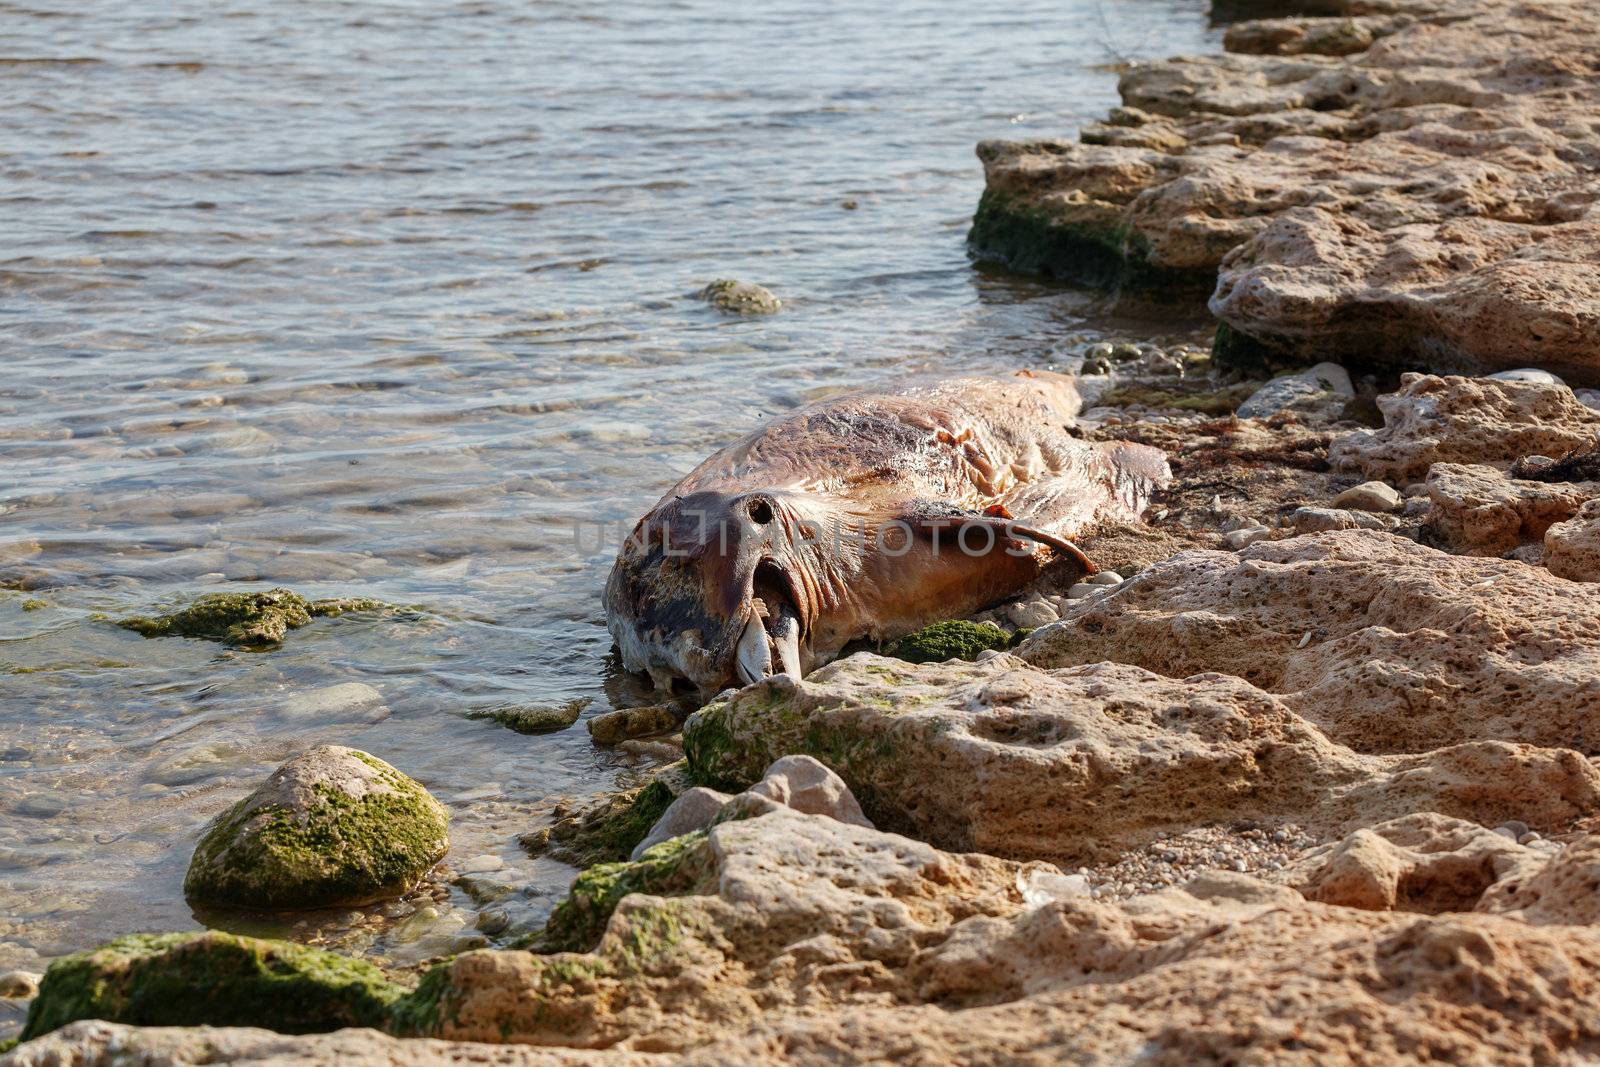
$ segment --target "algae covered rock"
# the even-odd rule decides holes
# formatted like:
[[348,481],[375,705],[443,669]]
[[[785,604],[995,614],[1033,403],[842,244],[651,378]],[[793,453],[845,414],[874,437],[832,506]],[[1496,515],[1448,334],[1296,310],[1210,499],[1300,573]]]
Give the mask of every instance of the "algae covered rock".
[[702,290],[700,296],[715,307],[729,313],[745,315],[762,315],[775,313],[781,309],[781,301],[766,288],[756,284],[727,279],[721,279],[711,283]]
[[467,718],[475,720],[490,720],[521,734],[538,734],[554,732],[568,728],[575,723],[589,702],[587,698],[580,698],[557,705],[503,706],[469,712]]
[[579,867],[626,859],[671,805],[681,788],[676,775],[664,773],[643,786],[606,797],[580,810],[570,801],[556,808],[554,825],[524,834],[519,841],[532,857],[544,856]]
[[274,910],[286,910],[362,904],[398,895],[412,888],[447,851],[448,812],[420,785],[388,764],[366,753],[339,746],[321,746],[281,766],[258,790],[218,816],[197,845],[184,884],[186,896],[197,905]]
[[145,1025],[245,1025],[292,1033],[324,1032],[352,1026],[384,1027],[392,1007],[406,995],[405,989],[391,982],[372,964],[309,947],[213,932],[194,934],[136,935],[120,938],[94,950],[58,959],[49,967],[30,1010],[22,1038],[28,1040],[83,1018]]
[[948,620],[933,624],[897,640],[885,650],[888,655],[911,663],[942,662],[952,659],[973,660],[983,651],[1007,649],[1013,641],[1012,635],[992,624],[971,622],[963,620]]
[[117,625],[149,637],[180,636],[218,641],[231,646],[246,648],[268,648],[280,644],[288,631],[308,625],[315,617],[335,617],[349,612],[382,610],[388,607],[383,602],[368,598],[339,598],[311,601],[287,589],[277,588],[271,590],[240,593],[214,593],[201,596],[180,610],[151,617],[136,616],[120,620]]
[[565,900],[554,909],[543,931],[530,939],[530,946],[541,952],[590,951],[598,943],[614,910],[624,897],[637,893],[659,896],[669,896],[706,891],[715,874],[716,864],[705,831],[698,831],[665,841],[645,851],[639,860],[599,864],[586,870],[575,879]]

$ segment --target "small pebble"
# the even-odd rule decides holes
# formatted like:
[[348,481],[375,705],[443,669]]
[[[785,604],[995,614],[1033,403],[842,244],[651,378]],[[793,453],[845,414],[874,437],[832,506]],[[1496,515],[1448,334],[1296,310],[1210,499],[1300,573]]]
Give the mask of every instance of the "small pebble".
[[1113,586],[1121,584],[1123,578],[1114,571],[1101,571],[1087,577],[1084,582],[1092,586]]
[[1272,533],[1268,527],[1259,525],[1231,531],[1224,535],[1223,540],[1225,546],[1232,550],[1240,550]]
[[1084,598],[1101,591],[1101,588],[1084,582],[1080,582],[1073,585],[1068,589],[1065,595],[1069,600],[1074,600]]
[[463,874],[481,874],[503,869],[506,865],[505,861],[497,856],[485,854],[477,856],[467,860],[458,866],[458,871]]
[[14,970],[0,975],[0,998],[13,999],[31,998],[37,994],[39,983],[43,978],[40,974],[19,970]]
[[1341,492],[1333,501],[1333,508],[1372,512],[1387,512],[1399,509],[1402,505],[1402,498],[1399,492],[1382,481],[1368,481]]

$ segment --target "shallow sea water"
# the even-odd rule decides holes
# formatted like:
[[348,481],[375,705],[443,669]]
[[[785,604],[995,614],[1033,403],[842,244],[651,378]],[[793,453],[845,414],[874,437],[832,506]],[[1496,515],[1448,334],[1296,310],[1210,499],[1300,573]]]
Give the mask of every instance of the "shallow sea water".
[[[972,147],[985,137],[1067,136],[1115,103],[1115,61],[1216,48],[1199,0],[719,4],[702,1],[584,4],[545,0],[227,3],[0,1],[0,353],[0,970],[26,965],[130,931],[194,928],[181,876],[203,823],[293,753],[318,742],[350,743],[397,764],[452,807],[455,866],[504,863],[525,922],[546,911],[573,871],[522,855],[514,836],[545,821],[553,799],[627,781],[629,760],[594,747],[583,728],[529,738],[466,715],[490,706],[590,699],[589,715],[628,698],[628,680],[611,673],[599,593],[617,536],[679,473],[764,416],[876,377],[1052,364],[1067,334],[1157,329],[1105,318],[1090,297],[972,267],[963,240],[983,182]],[[182,639],[147,640],[105,622],[212,591],[279,586],[316,596],[356,594],[422,607],[420,615],[320,620],[264,654]],[[475,909],[455,890],[439,914],[344,943],[402,959],[438,952]],[[761,282],[786,301],[776,317],[732,319],[693,297],[718,276]],[[248,926],[313,937],[317,924]]]

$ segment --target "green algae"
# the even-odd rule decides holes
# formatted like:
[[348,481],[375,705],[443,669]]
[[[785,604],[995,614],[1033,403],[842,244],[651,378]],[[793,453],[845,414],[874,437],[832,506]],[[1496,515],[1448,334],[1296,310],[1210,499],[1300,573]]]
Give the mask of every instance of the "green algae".
[[693,893],[704,889],[714,873],[714,859],[705,830],[700,830],[661,843],[647,850],[638,861],[599,864],[583,872],[574,881],[566,899],[555,908],[542,931],[519,942],[516,946],[544,953],[591,951],[597,946],[616,907],[624,897],[636,893],[667,896]]
[[31,612],[47,608],[50,606],[48,602],[42,599],[36,598],[23,599],[19,606],[24,612]]
[[369,963],[301,945],[212,932],[197,934],[131,935],[91,951],[58,959],[47,970],[20,1037],[26,1041],[79,1019],[99,1019],[136,1025],[249,1025],[287,1033],[326,1032],[350,1026],[386,1027],[395,1008],[408,994]]
[[389,1013],[387,1029],[396,1036],[425,1036],[438,1033],[451,1007],[450,1002],[453,987],[451,981],[451,961],[447,960],[432,967],[426,972],[413,992],[393,1003]]
[[361,752],[353,755],[382,772],[382,780],[393,792],[369,792],[358,798],[319,782],[314,788],[318,802],[302,814],[277,806],[253,806],[249,796],[218,816],[197,845],[183,885],[190,903],[215,907],[274,910],[290,910],[359,904],[398,895],[413,887],[447,850],[448,815],[422,786],[382,761]]
[[530,735],[548,733],[565,729],[573,725],[590,702],[589,698],[579,698],[557,705],[519,706],[504,706],[467,712],[466,718],[473,720],[492,721],[518,733]]
[[287,589],[277,588],[266,591],[204,594],[177,611],[151,617],[137,616],[119,620],[117,625],[149,637],[179,636],[217,641],[237,648],[264,649],[278,646],[289,631],[308,625],[314,617],[337,617],[348,613],[389,610],[391,606],[371,598],[336,598],[312,601]]
[[1185,295],[1207,291],[1215,285],[1215,271],[1179,271],[1151,264],[1149,245],[1123,222],[1107,225],[1062,220],[1019,202],[1014,196],[987,190],[982,196],[968,236],[969,247],[976,259],[996,261],[1015,271],[1045,275],[1066,282],[1109,290],[1163,290]]
[[587,867],[599,863],[625,860],[675,799],[674,791],[659,777],[644,786],[612,796],[573,816],[561,820],[551,827],[525,835],[520,841],[530,855],[548,857],[578,867]]
[[886,647],[885,654],[912,663],[942,662],[950,659],[973,660],[983,651],[1008,649],[1012,643],[1012,636],[995,625],[961,620],[948,620],[931,625],[899,639]]
[[1270,378],[1283,371],[1303,366],[1306,361],[1294,354],[1294,346],[1285,340],[1258,337],[1244,332],[1219,319],[1212,346],[1212,358],[1216,367],[1264,378]]

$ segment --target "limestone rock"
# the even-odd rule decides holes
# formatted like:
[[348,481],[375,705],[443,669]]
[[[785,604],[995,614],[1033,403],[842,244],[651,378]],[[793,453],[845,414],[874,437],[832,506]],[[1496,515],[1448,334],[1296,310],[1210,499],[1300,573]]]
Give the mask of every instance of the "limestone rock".
[[183,887],[189,900],[198,905],[269,910],[314,908],[367,903],[401,894],[413,887],[447,851],[448,812],[420,785],[377,757],[341,746],[319,746],[284,764],[257,790],[215,818],[195,849]]
[[1487,890],[1477,910],[1513,916],[1527,923],[1590,926],[1600,925],[1600,836],[1589,834],[1576,839],[1536,870],[1519,869],[1517,877],[1503,878]]
[[1554,9],[1490,0],[1475,5],[1433,3],[1331,18],[1241,24],[1228,31],[1232,46],[1254,52],[1334,54],[1222,55],[1135,64],[1120,79],[1123,110],[1153,119],[1090,127],[1080,143],[1059,140],[979,145],[987,182],[969,240],[980,255],[1080,282],[1211,292],[1210,308],[1227,329],[1219,360],[1280,363],[1326,358],[1482,372],[1530,366],[1557,371],[1580,385],[1600,381],[1600,213],[1593,196],[1600,141],[1589,118],[1600,104],[1600,87],[1583,61],[1600,43],[1600,10],[1574,0],[1559,0]]
[[276,588],[260,592],[208,594],[198,597],[182,609],[151,617],[131,617],[119,621],[117,625],[149,637],[178,636],[207,639],[242,648],[266,649],[278,646],[290,630],[301,628],[317,617],[337,617],[346,613],[387,610],[390,606],[369,598],[340,598],[311,601],[287,589]]
[[1333,501],[1333,508],[1377,512],[1392,512],[1400,510],[1403,505],[1403,499],[1398,491],[1386,483],[1379,481],[1368,481],[1341,492]]
[[819,815],[858,825],[871,826],[850,790],[838,775],[809,755],[790,755],[775,761],[755,784],[736,797],[704,787],[689,788],[676,799],[629,857],[635,862],[657,844],[710,826],[730,818],[752,817],[782,805],[807,814]]
[[1480,825],[1431,813],[1420,813],[1357,830],[1336,843],[1313,850],[1291,868],[1286,880],[1311,900],[1376,911],[1407,911],[1433,914],[1474,910],[1490,886],[1520,867],[1538,868],[1544,856]]
[[1406,483],[1423,477],[1434,462],[1448,462],[1506,467],[1531,454],[1561,455],[1593,440],[1600,431],[1600,415],[1577,402],[1570,389],[1539,383],[1463,377],[1404,374],[1400,391],[1377,398],[1385,424],[1381,429],[1355,432],[1331,443],[1328,460],[1336,468],[1359,470],[1370,478]]
[[[1029,901],[1020,889],[1060,875],[984,856],[951,854],[893,835],[779,808],[759,817],[721,824],[654,866],[652,886],[604,901],[593,953],[473,950],[437,966],[388,1016],[392,1031],[447,1039],[397,1041],[364,1029],[293,1038],[237,1029],[139,1029],[98,1022],[75,1024],[16,1049],[6,1067],[126,1063],[135,1050],[141,1062],[379,1063],[596,1064],[765,1062],[806,1064],[869,1061],[890,1050],[907,1062],[1266,1062],[1419,1064],[1444,1061],[1536,1064],[1572,1059],[1600,1039],[1600,932],[1586,925],[1540,925],[1536,900],[1519,912],[1424,915],[1334,907],[1243,875],[1212,873],[1179,888],[1114,904],[1067,892]],[[1534,876],[1543,898],[1579,904],[1583,858]],[[611,877],[635,886],[648,882],[633,864]]]
[[1600,703],[1600,589],[1563,580],[1523,563],[1447,554],[1395,536],[1371,531],[1341,531],[1254,544],[1239,554],[1192,549],[1150,567],[1103,597],[1069,603],[1061,622],[1036,632],[1018,648],[1024,660],[1049,668],[1113,659],[1179,678],[1208,671],[1225,671],[1266,689],[1341,742],[1363,751],[1419,751],[1470,740],[1505,740],[1600,751],[1600,729],[1592,712]]
[[647,850],[663,842],[707,827],[713,824],[732,798],[729,794],[697,786],[687,789],[674,799],[647,833],[632,850],[628,858],[637,862]]
[[1277,699],[1237,679],[1211,673],[1175,681],[1123,664],[1101,663],[1064,670],[1037,670],[1006,654],[991,654],[979,662],[908,666],[862,652],[822,668],[798,683],[785,678],[746,688],[697,712],[685,729],[691,773],[712,785],[735,788],[757,779],[776,753],[807,752],[839,773],[875,822],[949,848],[1075,863],[1105,857],[1152,840],[1157,833],[1242,820],[1294,822],[1335,831],[1408,812],[1433,810],[1485,820],[1530,816],[1545,828],[1565,823],[1600,798],[1600,774],[1573,752],[1494,744],[1460,746],[1421,756],[1365,758],[1333,743]]
[[870,827],[872,823],[865,817],[856,799],[840,776],[811,756],[798,754],[782,757],[769,766],[760,780],[747,790],[748,794],[765,798],[803,813],[823,816],[851,824]]
[[1387,529],[1389,525],[1376,515],[1363,511],[1353,511],[1334,508],[1300,507],[1289,518],[1296,533],[1313,533],[1337,530],[1365,529],[1382,530]]
[[1239,418],[1266,418],[1285,411],[1316,411],[1337,415],[1355,392],[1347,371],[1336,363],[1323,362],[1299,373],[1274,379],[1252,394],[1237,410]]
[[1435,463],[1425,480],[1431,503],[1426,519],[1433,538],[1453,552],[1499,556],[1547,537],[1552,526],[1573,516],[1587,500],[1600,496],[1600,484],[1553,483],[1516,479],[1491,466]]
[[[1552,524],[1545,532],[1543,563],[1554,574],[1574,581],[1587,582],[1600,582],[1600,499],[1591,499],[1582,505],[1571,519]],[[1596,496],[1600,496],[1600,487],[1596,487]]]

